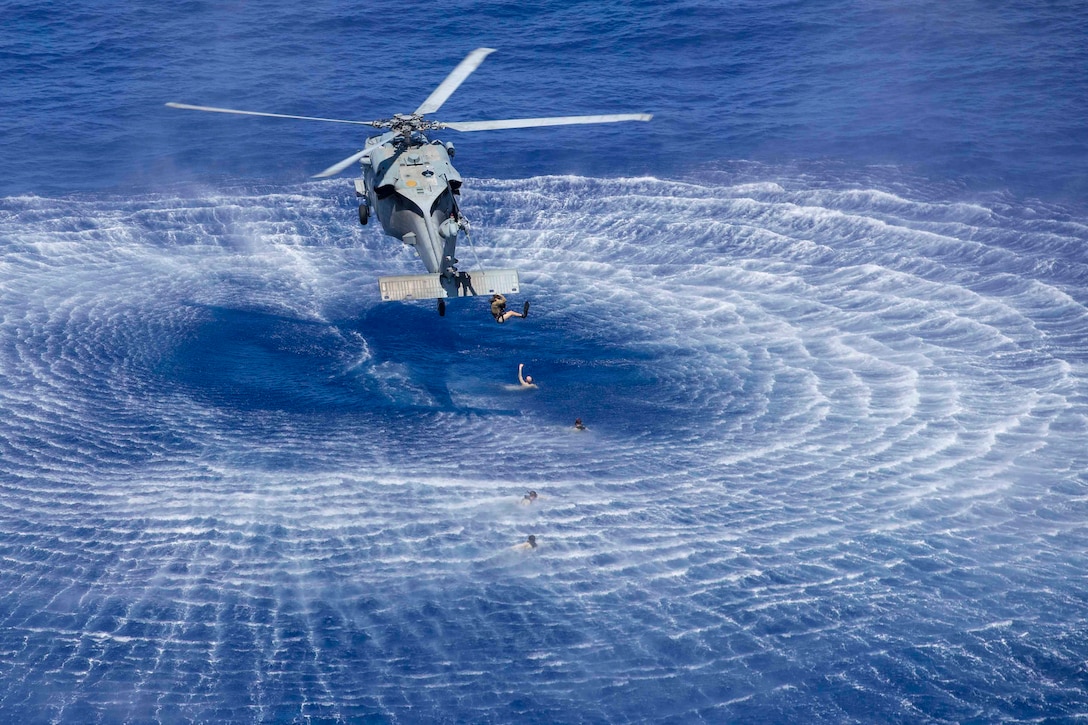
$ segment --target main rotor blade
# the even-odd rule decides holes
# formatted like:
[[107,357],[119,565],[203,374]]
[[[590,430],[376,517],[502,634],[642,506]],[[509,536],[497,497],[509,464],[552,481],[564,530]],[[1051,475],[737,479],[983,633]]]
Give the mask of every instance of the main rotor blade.
[[478,48],[470,53],[446,78],[416,110],[414,114],[423,115],[437,111],[450,96],[462,83],[482,62],[490,54],[496,50],[491,48]]
[[323,171],[315,175],[314,178],[324,178],[338,174],[346,169],[354,163],[360,160],[373,147],[368,147],[360,151],[327,168]]
[[652,118],[652,114],[613,114],[609,115],[593,115],[497,120],[493,121],[445,122],[441,124],[442,127],[464,132],[549,126],[605,123],[629,121],[648,121]]
[[169,102],[164,105],[172,108],[241,115],[318,121],[373,126],[375,122],[369,121],[360,121],[314,117],[258,112],[212,107],[185,104]]

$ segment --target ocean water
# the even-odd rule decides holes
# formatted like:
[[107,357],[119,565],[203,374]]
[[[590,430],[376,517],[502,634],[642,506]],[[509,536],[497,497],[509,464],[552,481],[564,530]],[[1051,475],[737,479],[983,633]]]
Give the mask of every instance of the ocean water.
[[[1079,3],[853,2],[336,3],[0,3],[0,722],[600,723],[1079,722],[1088,716],[1088,204],[1088,7]],[[356,222],[351,174],[320,182],[310,176],[363,145],[359,127],[179,112],[166,101],[365,120],[413,110],[470,49],[497,49],[433,118],[452,120],[621,112],[653,112],[652,123],[437,135],[455,142],[473,236],[459,256],[472,266],[519,268],[530,319],[495,326],[482,300],[457,300],[442,319],[429,303],[379,303],[377,276],[422,271],[404,245]],[[519,362],[540,382],[536,391],[514,389]],[[515,548],[532,533],[537,550]]]

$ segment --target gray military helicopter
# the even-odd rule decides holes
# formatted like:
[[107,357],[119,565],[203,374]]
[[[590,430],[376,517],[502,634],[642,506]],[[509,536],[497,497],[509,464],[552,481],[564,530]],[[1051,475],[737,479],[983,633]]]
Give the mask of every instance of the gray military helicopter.
[[169,102],[165,105],[173,108],[244,115],[364,125],[389,130],[366,140],[364,148],[315,175],[315,179],[337,175],[359,161],[364,176],[354,182],[359,204],[359,220],[364,226],[375,213],[386,234],[414,247],[429,274],[379,277],[382,300],[438,299],[439,313],[444,315],[446,298],[484,294],[519,292],[519,277],[516,269],[460,271],[455,253],[460,233],[468,234],[469,224],[457,204],[463,180],[451,162],[455,152],[453,144],[427,139],[426,131],[449,129],[464,132],[579,124],[651,120],[651,114],[617,114],[513,119],[488,121],[442,122],[424,120],[425,115],[435,112],[494,49],[480,47],[469,54],[413,113],[370,122],[258,112]]

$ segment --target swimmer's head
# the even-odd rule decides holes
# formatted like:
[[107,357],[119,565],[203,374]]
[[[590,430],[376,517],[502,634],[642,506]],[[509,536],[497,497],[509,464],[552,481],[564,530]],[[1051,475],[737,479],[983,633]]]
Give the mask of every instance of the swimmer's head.
[[533,499],[537,498],[538,494],[534,490],[530,490],[528,493],[528,498]]
[[534,535],[529,535],[527,540],[530,545],[533,549],[537,547],[536,539]]
[[532,383],[533,379],[532,376],[525,376],[525,379],[527,383]]

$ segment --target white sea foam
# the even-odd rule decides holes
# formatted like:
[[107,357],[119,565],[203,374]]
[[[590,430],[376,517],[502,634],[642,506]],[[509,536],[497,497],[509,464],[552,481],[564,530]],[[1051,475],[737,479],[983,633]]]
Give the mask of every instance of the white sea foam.
[[[114,201],[8,200],[0,265],[0,445],[3,449],[0,558],[10,593],[2,611],[9,684],[58,677],[74,692],[85,692],[118,662],[128,663],[133,690],[159,702],[190,692],[188,673],[274,701],[293,667],[311,666],[307,705],[320,714],[346,686],[343,673],[374,661],[372,693],[401,713],[405,677],[437,698],[468,691],[511,659],[470,644],[521,638],[541,690],[559,698],[574,685],[606,689],[615,680],[654,688],[680,670],[711,688],[725,661],[751,672],[809,672],[828,661],[889,658],[908,671],[939,673],[946,664],[901,664],[911,652],[956,661],[947,642],[965,632],[992,648],[1024,614],[1018,599],[1084,613],[1062,584],[1071,571],[1060,552],[1083,539],[1085,399],[1084,310],[1075,270],[1049,264],[1029,242],[1063,250],[1075,232],[1012,227],[983,205],[914,202],[904,191],[818,189],[774,181],[716,187],[646,178],[613,180],[551,177],[471,184],[463,199],[483,264],[520,267],[535,316],[498,330],[475,300],[456,300],[444,321],[420,306],[376,302],[375,276],[416,269],[401,246],[328,210],[325,182],[284,194],[234,194]],[[519,361],[527,361],[542,385],[529,396],[505,392]],[[530,557],[509,550],[531,533],[541,542]],[[542,493],[531,507],[516,503],[528,488]],[[575,416],[588,418],[585,435],[568,430]],[[1048,656],[1071,662],[1076,643]],[[394,677],[397,666],[439,663]]]

